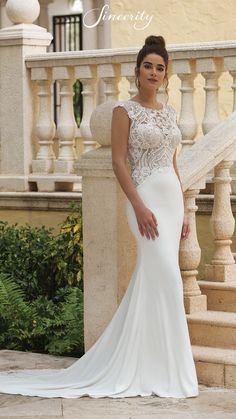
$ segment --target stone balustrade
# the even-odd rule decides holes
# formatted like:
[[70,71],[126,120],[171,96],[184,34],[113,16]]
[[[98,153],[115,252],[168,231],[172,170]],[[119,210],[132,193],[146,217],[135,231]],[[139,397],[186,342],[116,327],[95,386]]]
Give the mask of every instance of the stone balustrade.
[[[65,185],[67,172],[69,184],[73,185],[74,174],[73,163],[80,158],[75,154],[74,139],[77,130],[72,128],[73,123],[72,95],[69,91],[69,84],[78,79],[82,82],[83,108],[83,116],[80,126],[80,130],[85,152],[97,147],[98,143],[92,138],[89,125],[92,112],[99,103],[100,82],[103,82],[103,100],[118,100],[120,96],[119,91],[126,92],[121,95],[127,99],[136,93],[134,73],[135,59],[138,48],[133,48],[123,49],[84,51],[69,53],[50,53],[25,58],[25,63],[31,74],[31,79],[39,84],[45,76],[42,72],[48,74],[48,82],[52,86],[55,81],[59,82],[59,94],[61,98],[61,115],[57,129],[58,134],[63,131],[66,137],[60,140],[59,155],[55,162],[53,173],[49,164],[34,164],[30,179],[36,182],[38,190],[49,189],[45,186],[48,173],[48,184],[56,173],[59,182],[62,174],[61,184]],[[230,81],[236,75],[236,42],[232,41],[211,43],[176,45],[170,45],[168,49],[170,59],[169,72],[169,80],[176,76],[180,81],[179,91],[181,96],[181,101],[178,124],[182,134],[182,152],[195,143],[198,129],[205,135],[221,121],[220,114],[220,105],[218,95],[220,87],[219,77],[224,73],[228,73]],[[198,75],[202,75],[203,83],[201,87],[204,92],[202,107],[204,111],[201,127],[198,126],[194,104],[197,89],[193,84]],[[236,101],[235,97],[236,93],[234,82],[228,89],[232,88],[232,105],[229,113],[234,110]],[[165,102],[167,98],[163,88],[158,93],[158,100]],[[39,109],[45,108],[45,101],[39,90]],[[40,152],[35,159],[42,161],[43,157]],[[39,110],[38,114],[41,121],[44,112]],[[43,146],[39,136],[39,145]],[[52,158],[45,155],[46,160]],[[70,134],[67,128],[71,126]],[[45,169],[38,170],[40,166]],[[40,182],[43,177],[44,183]],[[168,92],[171,95],[170,88]]]
[[[89,124],[92,112],[101,101],[116,100],[122,97],[127,99],[136,93],[134,73],[135,61],[138,48],[115,49],[53,53],[45,53],[24,56],[21,63],[25,68],[22,82],[27,82],[30,89],[27,99],[33,106],[34,114],[29,121],[32,131],[29,138],[23,138],[23,142],[31,142],[30,147],[32,154],[26,164],[29,168],[18,177],[26,175],[23,182],[17,182],[17,172],[15,176],[19,191],[36,190],[43,192],[66,190],[70,191],[74,189],[74,184],[80,184],[81,179],[75,174],[74,165],[80,158],[76,153],[75,140],[81,139],[84,153],[100,145],[92,137]],[[236,100],[235,78],[236,70],[236,41],[230,41],[222,42],[218,41],[213,43],[169,45],[168,49],[170,60],[168,75],[170,83],[175,79],[174,96],[179,92],[180,102],[178,124],[182,134],[182,152],[195,143],[198,131],[206,134],[220,122],[220,105],[218,94],[220,87],[220,78],[223,74],[228,76],[228,90],[232,89],[232,103],[228,112],[234,111]],[[82,82],[83,112],[82,119],[79,129],[76,125],[73,110],[73,83],[78,79]],[[9,150],[7,146],[2,152],[1,163],[2,190],[11,190],[11,182],[8,176],[9,172],[14,176],[9,159]],[[53,86],[57,82],[57,91],[60,102],[59,117],[55,128],[52,102]],[[0,47],[5,48],[11,42],[14,46],[14,30],[2,29],[0,33]],[[195,105],[196,96],[202,95],[202,120],[198,125],[197,120],[198,110]],[[37,28],[33,31],[30,24],[32,38],[30,44],[42,39],[42,32]],[[14,107],[10,96],[4,106],[5,112],[10,113]],[[158,100],[166,102],[167,98],[162,87],[158,93]],[[195,82],[200,74],[202,85],[195,86]],[[19,110],[19,119],[26,116]],[[169,88],[167,93],[171,96],[173,91]],[[233,84],[229,85],[232,78]],[[174,104],[177,109],[179,104]],[[232,175],[234,181],[234,169]],[[29,32],[27,38],[29,43]]]

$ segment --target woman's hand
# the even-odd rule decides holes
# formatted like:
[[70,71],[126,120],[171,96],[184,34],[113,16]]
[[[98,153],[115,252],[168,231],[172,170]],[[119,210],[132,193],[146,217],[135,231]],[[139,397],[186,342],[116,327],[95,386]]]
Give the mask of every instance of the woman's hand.
[[150,240],[150,236],[154,241],[156,235],[158,238],[159,234],[157,228],[158,223],[156,218],[153,212],[148,208],[144,205],[140,205],[134,208],[134,209],[136,216],[139,229],[140,232],[143,237],[145,235]]
[[182,229],[181,235],[181,239],[186,240],[188,236],[190,231],[189,219],[188,212],[184,212],[184,217]]

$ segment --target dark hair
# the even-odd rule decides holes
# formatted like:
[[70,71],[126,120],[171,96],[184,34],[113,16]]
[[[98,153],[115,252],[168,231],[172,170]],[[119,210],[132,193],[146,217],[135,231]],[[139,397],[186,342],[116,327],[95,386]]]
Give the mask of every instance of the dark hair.
[[154,53],[161,56],[163,59],[166,67],[165,71],[166,71],[165,77],[166,77],[167,82],[165,86],[165,92],[168,97],[167,87],[169,82],[168,81],[168,77],[167,73],[169,57],[167,52],[166,47],[165,39],[161,36],[156,36],[150,35],[145,39],[145,43],[138,53],[136,63],[136,73],[135,82],[137,89],[138,87],[138,71],[140,67],[142,62],[146,56],[146,55]]

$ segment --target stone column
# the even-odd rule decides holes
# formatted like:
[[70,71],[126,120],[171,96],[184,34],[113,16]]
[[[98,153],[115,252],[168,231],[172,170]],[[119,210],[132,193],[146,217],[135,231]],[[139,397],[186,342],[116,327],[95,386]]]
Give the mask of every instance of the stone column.
[[90,127],[90,118],[92,113],[95,108],[97,88],[97,70],[96,66],[92,65],[81,65],[75,67],[75,78],[80,80],[83,87],[82,91],[83,101],[83,115],[82,120],[80,124],[80,131],[84,147],[83,152],[86,152],[95,148],[96,148],[97,144],[92,138]]
[[[224,57],[224,68],[226,72],[227,70],[232,77],[232,83],[231,88],[232,86],[233,101],[232,112],[236,112],[236,57],[234,56]],[[231,190],[233,195],[235,195],[236,193],[236,163],[235,160],[230,170],[230,175],[232,179],[231,184]]]
[[28,174],[30,173],[33,154],[34,144],[33,121],[34,123],[34,97],[33,84],[30,79],[30,71],[26,69],[25,57],[29,55],[34,55],[46,52],[46,48],[50,43],[53,37],[43,28],[32,24],[38,17],[40,10],[38,0],[20,0],[7,0],[6,9],[8,16],[14,24],[13,26],[0,30],[0,73],[1,77],[0,88],[0,95],[2,99],[0,102],[0,125],[2,128],[0,134],[0,191],[24,191],[28,190]]
[[203,120],[202,124],[202,128],[203,134],[207,133],[216,126],[221,120],[219,112],[219,102],[218,98],[219,84],[218,80],[224,70],[223,65],[223,59],[219,58],[212,58],[209,57],[205,58],[201,58],[197,59],[196,64],[196,69],[197,73],[201,73],[205,80],[205,84],[204,89],[206,93],[205,96],[205,111]]
[[197,124],[194,107],[194,82],[196,75],[195,63],[191,60],[185,59],[179,60],[174,60],[172,64],[173,69],[173,73],[176,73],[181,81],[181,85],[180,89],[181,95],[181,110],[178,125],[181,131],[182,137],[182,152],[194,144],[195,137],[197,132]]
[[208,281],[227,282],[234,281],[236,277],[236,264],[231,251],[232,238],[235,226],[235,220],[232,212],[230,195],[231,193],[231,185],[230,168],[233,164],[233,160],[224,160],[215,167],[214,173],[215,175],[213,179],[214,183],[214,202],[212,214],[210,221],[211,229],[214,239],[215,248],[213,257],[210,264],[207,264],[205,268],[205,279]]
[[83,1],[83,14],[85,18],[85,24],[83,24],[83,48],[84,50],[91,49],[95,49],[98,47],[97,38],[97,27],[86,27],[92,25],[96,22],[96,14],[94,9],[96,8],[96,7],[93,0],[85,0],[87,1]]
[[51,2],[52,4],[54,0],[40,0],[40,14],[38,18],[38,22],[37,23],[41,26],[45,28],[49,31],[49,21],[48,10],[48,6]]
[[6,4],[7,0],[0,0],[0,29],[11,25],[11,21],[9,21],[9,19],[6,14]]
[[74,73],[74,69],[68,67],[58,66],[53,69],[53,79],[58,81],[59,87],[59,93],[61,106],[60,107],[60,112],[57,127],[57,132],[59,140],[59,153],[57,158],[55,162],[55,173],[62,174],[67,174],[74,173],[74,163],[76,159],[75,142],[76,124],[74,115],[73,106],[73,93]]
[[110,132],[113,101],[108,101],[96,108],[91,117],[91,131],[93,137],[102,147],[84,153],[77,164],[78,174],[82,176],[82,182],[83,198],[82,202],[83,220],[84,275],[84,326],[85,350],[88,350],[101,334],[113,316],[115,311],[125,292],[133,270],[136,253],[136,243],[129,229],[125,211],[126,197],[115,176],[112,166],[110,140]]
[[185,196],[187,207],[189,210],[190,234],[186,240],[181,240],[180,245],[179,258],[184,290],[184,302],[186,314],[191,314],[193,313],[207,310],[207,301],[206,296],[201,294],[201,291],[197,282],[198,267],[200,262],[201,254],[201,250],[198,241],[196,226],[196,212],[198,208],[195,202],[200,190],[205,184],[204,180],[201,180],[193,185],[185,192]]

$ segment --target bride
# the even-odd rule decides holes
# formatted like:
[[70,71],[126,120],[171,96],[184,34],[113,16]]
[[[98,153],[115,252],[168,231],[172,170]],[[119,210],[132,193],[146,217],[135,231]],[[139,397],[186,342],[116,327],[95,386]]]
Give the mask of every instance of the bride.
[[[112,162],[114,172],[126,196],[126,210],[128,222],[137,244],[137,258],[135,268],[124,296],[111,321],[93,346],[79,359],[68,368],[53,370],[32,370],[8,371],[0,374],[0,392],[33,396],[73,398],[88,396],[96,398],[105,397],[113,398],[155,395],[161,397],[169,397],[180,398],[195,397],[199,394],[197,378],[192,352],[183,300],[183,287],[178,258],[180,240],[185,240],[189,233],[188,211],[186,207],[176,162],[176,151],[181,139],[181,134],[177,125],[175,109],[171,105],[158,103],[155,94],[163,82],[167,82],[168,56],[164,38],[160,36],[149,36],[138,54],[135,71],[138,93],[128,101],[117,101],[114,107],[112,121]],[[130,163],[131,175],[126,166],[127,157]]]

